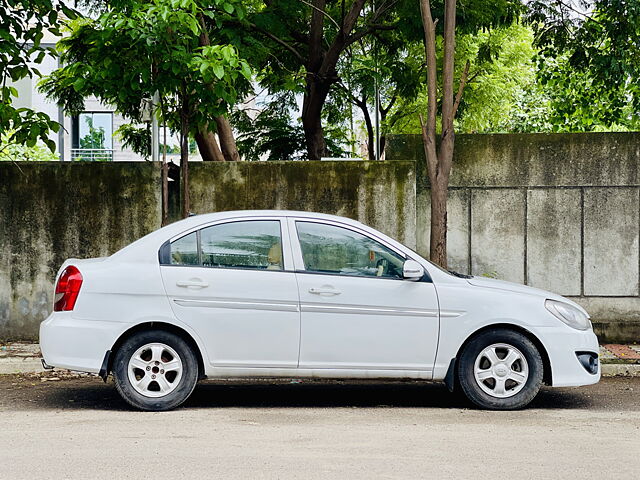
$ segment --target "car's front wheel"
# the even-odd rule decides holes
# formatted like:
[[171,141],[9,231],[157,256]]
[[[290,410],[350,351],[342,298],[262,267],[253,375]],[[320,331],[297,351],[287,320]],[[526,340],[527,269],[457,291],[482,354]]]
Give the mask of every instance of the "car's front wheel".
[[501,410],[511,410],[524,407],[534,399],[542,384],[544,367],[540,353],[534,344],[525,336],[515,331],[503,329],[496,329],[483,332],[471,340],[464,348],[457,364],[457,373],[459,384],[465,394],[473,403],[482,408]]
[[172,333],[160,330],[151,330],[136,333],[124,341],[115,354],[113,365],[113,371],[116,387],[123,399],[133,406],[142,410],[157,411],[170,410],[182,404],[190,395],[195,387],[198,377],[198,366],[197,359],[192,349],[184,339]]

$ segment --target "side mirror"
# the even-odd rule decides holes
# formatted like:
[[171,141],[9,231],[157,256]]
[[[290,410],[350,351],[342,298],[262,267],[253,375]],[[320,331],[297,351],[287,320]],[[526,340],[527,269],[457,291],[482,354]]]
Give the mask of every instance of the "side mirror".
[[403,265],[403,278],[407,280],[416,281],[421,279],[424,275],[424,270],[423,266],[416,261],[412,260],[406,260]]

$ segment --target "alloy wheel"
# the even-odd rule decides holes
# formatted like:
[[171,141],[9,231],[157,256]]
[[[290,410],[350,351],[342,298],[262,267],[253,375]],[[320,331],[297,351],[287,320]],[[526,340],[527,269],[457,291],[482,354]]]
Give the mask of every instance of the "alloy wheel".
[[155,398],[166,396],[178,387],[183,371],[183,363],[176,351],[168,345],[161,343],[149,343],[139,348],[129,359],[127,371],[129,380],[133,388],[143,396]]
[[495,343],[482,350],[476,358],[474,366],[474,377],[479,387],[490,396],[498,398],[508,398],[514,396],[524,388],[529,376],[529,370],[527,362],[521,351],[511,345],[503,343]]

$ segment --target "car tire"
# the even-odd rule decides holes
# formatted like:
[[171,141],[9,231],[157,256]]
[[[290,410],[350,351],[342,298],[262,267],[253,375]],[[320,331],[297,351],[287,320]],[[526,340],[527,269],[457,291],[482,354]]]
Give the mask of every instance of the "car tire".
[[186,401],[193,391],[198,379],[198,361],[192,348],[183,338],[170,332],[159,330],[150,330],[136,333],[126,339],[116,351],[112,367],[116,389],[125,401],[135,408],[147,411],[164,411],[174,409]]
[[473,404],[484,409],[499,410],[513,410],[523,408],[535,398],[542,384],[544,367],[540,353],[534,344],[524,335],[516,331],[504,329],[496,329],[483,332],[470,340],[465,346],[458,360],[456,372],[458,383],[466,396]]

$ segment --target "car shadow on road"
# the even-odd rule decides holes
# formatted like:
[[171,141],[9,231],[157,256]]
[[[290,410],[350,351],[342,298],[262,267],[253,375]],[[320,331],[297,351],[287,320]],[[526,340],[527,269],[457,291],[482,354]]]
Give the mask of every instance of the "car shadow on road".
[[[182,408],[188,409],[203,408],[379,408],[391,407],[412,408],[474,408],[459,394],[450,392],[443,384],[424,382],[407,382],[287,381],[269,381],[259,380],[255,382],[221,381],[207,381],[199,383],[192,395]],[[112,383],[106,385],[97,379],[86,379],[82,382],[61,382],[40,392],[36,399],[30,400],[29,408],[66,409],[132,410],[119,396]],[[573,389],[555,389],[543,388],[530,407],[540,409],[573,409],[588,408],[592,406],[592,399],[582,391]]]

